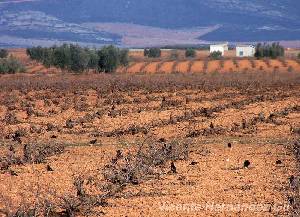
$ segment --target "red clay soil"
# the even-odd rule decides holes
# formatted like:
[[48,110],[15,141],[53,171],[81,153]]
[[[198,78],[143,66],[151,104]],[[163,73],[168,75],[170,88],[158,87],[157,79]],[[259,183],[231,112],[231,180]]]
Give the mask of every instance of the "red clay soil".
[[[129,151],[143,141],[149,139],[167,144],[172,141],[186,141],[189,145],[189,159],[174,161],[177,172],[172,174],[169,161],[159,176],[141,180],[138,184],[129,184],[120,192],[108,198],[106,206],[93,207],[95,213],[83,214],[81,209],[75,216],[100,216],[99,211],[105,216],[267,216],[290,216],[294,207],[289,198],[298,198],[290,184],[291,175],[298,177],[299,164],[291,148],[298,136],[295,129],[300,129],[300,81],[293,77],[278,77],[267,73],[253,82],[246,79],[254,79],[254,75],[238,74],[225,74],[221,81],[211,73],[207,73],[202,80],[197,80],[201,74],[193,75],[172,74],[168,75],[142,75],[128,77],[124,75],[106,76],[102,75],[68,76],[63,77],[58,75],[51,77],[45,75],[22,79],[22,87],[16,76],[6,77],[1,80],[0,99],[0,125],[1,157],[6,157],[8,147],[12,144],[21,155],[23,144],[63,144],[67,146],[63,153],[47,157],[44,162],[35,164],[12,165],[8,169],[0,170],[0,187],[1,193],[0,208],[5,206],[14,209],[23,201],[31,201],[37,196],[46,197],[59,203],[61,196],[76,195],[73,177],[80,175],[86,178],[85,186],[94,180],[102,180],[102,171],[115,155],[117,150]],[[169,61],[162,66],[162,70],[170,71],[174,63]],[[144,62],[139,65],[129,67],[132,72],[143,66]],[[195,62],[193,68],[201,68],[202,62]],[[21,144],[15,139],[17,130],[20,134]],[[250,166],[244,167],[246,159],[250,162]],[[47,165],[51,167],[54,171],[47,171]],[[214,70],[211,63],[209,70]],[[144,70],[154,67],[149,65]],[[94,187],[88,190],[94,192]],[[276,82],[277,77],[281,82]]]

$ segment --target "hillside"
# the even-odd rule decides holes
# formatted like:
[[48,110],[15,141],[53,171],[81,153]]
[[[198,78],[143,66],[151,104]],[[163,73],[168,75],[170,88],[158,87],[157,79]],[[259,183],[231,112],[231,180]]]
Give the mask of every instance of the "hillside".
[[[42,0],[38,1],[9,1],[0,3],[0,35],[25,39],[43,40],[50,43],[54,40],[63,41],[73,41],[91,44],[103,44],[110,43],[122,45],[128,45],[121,40],[128,35],[128,32],[117,34],[112,31],[102,31],[90,24],[112,23],[126,23],[132,25],[143,26],[152,30],[156,28],[164,30],[188,30],[201,27],[206,29],[205,34],[200,34],[192,38],[184,38],[189,43],[200,43],[204,41],[230,41],[234,42],[243,41],[291,40],[299,40],[300,26],[299,18],[300,2],[289,0],[284,1],[276,0],[269,2],[261,0],[191,0],[187,2],[183,0],[165,0],[161,1],[135,0],[126,1],[120,0],[55,0],[49,1]],[[181,43],[175,38],[163,42],[163,38],[152,37],[155,44]],[[136,37],[137,42],[142,38]],[[83,23],[90,23],[88,27]],[[29,23],[30,19],[36,22]],[[4,40],[0,38],[0,44]]]

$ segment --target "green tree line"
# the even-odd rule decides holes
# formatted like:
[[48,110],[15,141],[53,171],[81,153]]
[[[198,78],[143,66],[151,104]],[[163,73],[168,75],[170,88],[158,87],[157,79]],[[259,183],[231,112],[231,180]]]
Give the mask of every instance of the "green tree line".
[[266,57],[275,58],[279,57],[284,56],[284,47],[282,46],[278,43],[266,44],[267,43],[261,44],[263,43],[258,43],[256,47],[255,57],[258,58]]
[[78,72],[82,72],[91,69],[95,70],[99,72],[114,72],[119,65],[128,65],[129,62],[128,51],[127,49],[120,49],[112,45],[104,47],[100,49],[92,49],[81,47],[78,45],[68,44],[64,44],[61,46],[55,46],[48,48],[44,48],[39,46],[27,49],[27,53],[30,57],[32,59],[42,63],[47,67],[51,67],[52,66],[57,67],[63,70]]
[[147,57],[152,58],[156,58],[161,57],[161,49],[159,48],[145,48],[144,51],[144,56]]

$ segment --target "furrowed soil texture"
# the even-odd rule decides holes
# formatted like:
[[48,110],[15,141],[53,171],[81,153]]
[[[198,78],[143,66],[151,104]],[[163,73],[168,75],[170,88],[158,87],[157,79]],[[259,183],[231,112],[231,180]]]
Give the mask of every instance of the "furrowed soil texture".
[[[0,215],[9,216],[34,213],[38,216],[44,216],[46,212],[51,216],[244,216],[297,216],[299,212],[299,172],[300,96],[300,76],[298,72],[248,73],[217,73],[215,68],[208,63],[208,73],[145,74],[79,75],[12,75],[0,77]],[[145,73],[158,68],[164,72],[170,72],[177,62],[166,62],[162,65],[150,64],[130,65],[126,71],[133,73],[144,66]],[[204,68],[205,61],[195,61],[190,68],[200,71]],[[185,62],[179,62],[179,71],[187,71],[189,65]],[[229,69],[234,67],[233,63],[225,61],[224,66]],[[218,60],[218,68],[222,63]]]

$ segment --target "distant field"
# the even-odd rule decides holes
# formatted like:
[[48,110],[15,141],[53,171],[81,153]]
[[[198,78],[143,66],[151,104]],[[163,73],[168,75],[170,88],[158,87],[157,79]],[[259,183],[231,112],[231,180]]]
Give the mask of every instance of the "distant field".
[[[296,58],[299,53],[300,53],[300,49],[287,49],[285,52],[285,57],[290,58]],[[194,58],[207,58],[209,55],[210,54],[208,50],[198,50],[196,53],[196,57]],[[130,56],[133,58],[137,58],[141,59],[142,57],[144,60],[144,55],[142,50],[140,51],[132,51],[130,52]],[[230,51],[225,51],[225,53],[224,57],[227,58],[231,58],[236,57],[236,51],[234,50],[228,50]],[[170,50],[162,50],[162,54],[161,58],[170,58],[171,56],[174,51]],[[185,51],[183,50],[177,50],[176,53],[178,54],[178,58],[184,58],[185,54]]]
[[150,62],[140,62],[132,64],[125,68],[118,70],[119,73],[145,73],[149,72],[154,73],[170,73],[175,72],[187,73],[192,72],[190,73],[217,72],[246,72],[244,71],[252,72],[256,72],[261,71],[270,72],[279,71],[284,72],[295,71],[300,72],[300,64],[295,60],[282,61],[280,60],[272,60],[268,64],[263,60],[253,60],[244,59],[240,60],[208,60],[210,61],[202,60],[173,61],[160,61],[152,64],[160,65],[160,67],[151,67],[151,71],[149,67],[143,67]]
[[[197,51],[196,57],[192,59],[186,59],[184,56],[184,51],[180,50],[176,51],[178,56],[175,60],[171,58],[172,50],[162,51],[162,58],[145,58],[142,51],[133,51],[129,54],[131,61],[127,67],[121,67],[117,69],[117,73],[192,73],[211,73],[218,72],[222,73],[233,72],[273,72],[277,71],[284,72],[300,72],[300,64],[299,60],[292,58],[269,60],[259,60],[248,58],[235,58],[235,51],[233,50],[226,52],[224,60],[208,60],[209,51]],[[30,60],[26,53],[25,49],[11,49],[10,54],[18,58],[25,64],[28,73],[32,74],[39,73],[56,73],[61,71],[55,68],[46,68],[40,63]],[[289,57],[297,55],[300,51],[296,50],[286,50],[286,56]]]

